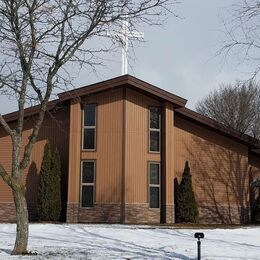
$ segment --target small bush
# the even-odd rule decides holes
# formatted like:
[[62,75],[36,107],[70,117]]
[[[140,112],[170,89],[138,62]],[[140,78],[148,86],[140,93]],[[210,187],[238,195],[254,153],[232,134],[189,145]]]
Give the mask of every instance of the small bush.
[[59,220],[61,211],[61,167],[60,156],[58,150],[55,150],[55,151],[52,158],[52,165],[51,170],[52,182],[50,190],[50,213],[49,211],[50,220],[54,220],[55,221]]
[[251,213],[252,218],[252,222],[255,223],[260,223],[260,194],[257,198],[254,206]]
[[50,186],[51,178],[50,180],[51,170],[52,159],[51,156],[51,150],[49,142],[47,142],[44,148],[44,153],[40,171],[40,177],[38,190],[37,207],[37,215],[39,220],[49,220],[49,214],[50,208],[49,210],[50,205],[49,204],[50,190]]
[[190,172],[190,169],[187,161],[186,161],[182,179],[179,186],[178,186],[176,202],[176,222],[195,222],[198,215],[198,211],[197,206],[195,199],[194,192],[192,186],[192,180]]
[[61,211],[61,165],[60,158],[58,150],[55,151],[52,156],[50,145],[48,141],[44,148],[44,153],[40,173],[40,177],[38,193],[37,206],[37,212],[38,220],[43,221],[55,221],[59,220]]

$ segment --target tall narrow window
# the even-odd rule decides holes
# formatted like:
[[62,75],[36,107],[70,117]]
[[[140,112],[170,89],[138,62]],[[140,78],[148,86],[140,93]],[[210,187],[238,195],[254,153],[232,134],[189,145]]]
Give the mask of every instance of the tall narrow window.
[[83,122],[84,126],[83,132],[84,130],[83,137],[83,149],[86,150],[95,150],[96,148],[96,105],[94,104],[89,104],[84,107],[84,118]]
[[160,107],[150,107],[149,112],[149,151],[152,152],[160,152],[160,137],[161,119],[161,111]]
[[81,186],[81,207],[93,207],[94,201],[95,180],[95,161],[83,161],[82,163]]
[[149,162],[148,167],[149,186],[149,207],[152,208],[160,208],[160,163],[153,162]]

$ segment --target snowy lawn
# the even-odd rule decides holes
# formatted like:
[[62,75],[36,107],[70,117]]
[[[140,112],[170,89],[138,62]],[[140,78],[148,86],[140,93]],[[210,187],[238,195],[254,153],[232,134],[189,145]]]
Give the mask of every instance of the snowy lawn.
[[15,225],[11,224],[0,224],[0,259],[88,259],[196,259],[197,244],[194,238],[194,232],[203,231],[206,237],[202,241],[202,259],[219,259],[223,260],[230,259],[260,259],[260,227],[252,227],[233,229],[205,229],[201,230],[187,229],[177,229],[157,228],[146,226],[112,225],[85,225],[77,224],[73,225],[61,224],[30,224],[29,250],[38,253],[38,255],[15,257],[10,256],[15,237]]

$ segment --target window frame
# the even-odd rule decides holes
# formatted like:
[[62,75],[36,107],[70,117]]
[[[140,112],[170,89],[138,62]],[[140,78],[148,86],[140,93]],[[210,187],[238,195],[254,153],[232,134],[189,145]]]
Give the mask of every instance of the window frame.
[[[155,161],[148,161],[148,201],[149,209],[160,209],[161,207],[161,162]],[[155,164],[159,165],[159,184],[151,184],[150,177],[150,169],[151,164]],[[150,188],[153,187],[159,188],[159,200],[158,207],[151,207],[150,194]]]
[[[148,129],[149,127],[148,136],[148,149],[149,153],[160,153],[161,151],[161,128],[162,122],[161,124],[162,113],[161,115],[162,111],[162,110],[160,106],[149,106],[148,121]],[[159,126],[158,130],[157,128],[151,128],[150,126],[150,122],[151,108],[158,108],[159,110]],[[152,131],[154,132],[158,132],[159,134],[159,150],[157,151],[152,151],[151,148],[151,140],[150,135]]]
[[[80,208],[85,208],[83,209],[89,208],[93,208],[94,206],[96,196],[95,195],[96,187],[95,189],[96,183],[96,160],[91,159],[89,160],[82,160],[81,162],[81,166],[80,183]],[[83,166],[84,162],[93,162],[94,172],[93,183],[84,183],[82,182],[83,178]],[[85,186],[92,186],[93,188],[93,205],[91,206],[82,206],[82,187]]]
[[[82,115],[82,151],[88,151],[92,152],[97,150],[96,144],[97,144],[97,112],[97,105],[98,104],[94,103],[83,104]],[[85,126],[85,108],[91,105],[95,106],[95,126]],[[85,129],[94,129],[94,148],[92,149],[84,148],[84,141],[85,133]]]

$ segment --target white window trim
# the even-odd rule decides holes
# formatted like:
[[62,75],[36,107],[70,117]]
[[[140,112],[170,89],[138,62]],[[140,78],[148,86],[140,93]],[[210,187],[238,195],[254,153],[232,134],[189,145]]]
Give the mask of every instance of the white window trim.
[[[96,180],[96,161],[94,160],[82,160],[81,163],[81,168],[80,185],[80,208],[92,208],[94,207],[95,199],[95,188],[96,184],[95,186]],[[93,162],[94,164],[94,182],[92,183],[82,183],[83,171],[83,166],[84,162]],[[88,206],[86,207],[82,206],[82,187],[85,186],[93,186],[93,206]]]

